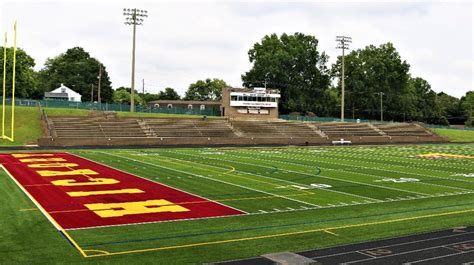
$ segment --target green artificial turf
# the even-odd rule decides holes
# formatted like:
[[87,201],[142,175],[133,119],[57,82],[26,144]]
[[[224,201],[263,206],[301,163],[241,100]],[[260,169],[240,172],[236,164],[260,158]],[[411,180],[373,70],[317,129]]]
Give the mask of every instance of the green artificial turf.
[[[66,231],[89,257],[83,257],[47,220],[4,172],[0,172],[0,190],[4,196],[0,197],[0,226],[4,232],[0,241],[0,263],[102,263],[106,264],[131,263],[188,264],[242,258],[273,252],[313,249],[474,224],[474,180],[471,176],[474,171],[474,144],[447,144],[439,145],[336,147],[238,148],[219,148],[88,150],[70,150],[75,154],[224,204],[245,211],[247,215],[73,230]],[[429,158],[419,155],[432,153],[459,155],[461,157]],[[319,184],[318,189],[310,184]]]

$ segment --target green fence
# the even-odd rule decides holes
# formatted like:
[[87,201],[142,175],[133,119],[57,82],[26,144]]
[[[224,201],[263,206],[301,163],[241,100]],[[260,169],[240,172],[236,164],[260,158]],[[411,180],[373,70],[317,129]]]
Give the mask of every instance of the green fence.
[[[15,99],[15,105],[18,106],[34,107],[39,105],[44,108],[60,108],[79,109],[96,110],[109,111],[130,112],[130,105],[122,104],[99,103],[83,102],[58,101],[56,100],[42,100],[20,99]],[[220,116],[220,111],[215,109],[208,109],[204,110],[196,109],[174,108],[157,108],[143,107],[139,105],[135,107],[136,112],[149,113],[181,114],[197,115],[208,116]],[[7,105],[11,105],[11,99],[7,97]]]
[[[296,115],[279,115],[280,120],[281,119],[297,121],[314,122],[340,122],[341,120],[340,118],[324,117],[316,117]],[[397,123],[399,122],[389,121],[385,121],[381,122],[380,120],[350,119],[344,119],[345,122],[359,123],[378,123],[376,124],[385,123]],[[455,129],[460,130],[467,130],[474,131],[474,128],[470,127],[466,127],[462,128],[430,124],[424,124],[425,127],[432,128]]]

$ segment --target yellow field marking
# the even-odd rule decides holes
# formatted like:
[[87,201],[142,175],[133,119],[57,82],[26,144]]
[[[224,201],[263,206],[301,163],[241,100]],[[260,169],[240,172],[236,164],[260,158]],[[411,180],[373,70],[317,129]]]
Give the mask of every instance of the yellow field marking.
[[473,159],[474,157],[474,156],[470,156],[457,154],[437,153],[430,153],[426,154],[421,154],[417,155],[417,157],[436,158],[464,158]]
[[36,208],[30,208],[26,209],[19,209],[19,211],[35,211],[39,209]]
[[235,171],[235,167],[231,166],[230,165],[231,169],[230,170],[222,174],[225,174],[223,175],[231,173]]
[[64,213],[72,213],[76,212],[91,211],[87,209],[77,209],[75,210],[66,210],[52,211],[48,212],[51,214]]
[[337,236],[339,235],[335,233],[328,230],[324,230],[323,232],[336,236]]
[[66,237],[81,254],[83,257],[87,257],[86,253],[83,250],[72,237],[68,234],[66,230],[61,227],[54,219],[41,205],[28,191],[24,188],[4,166],[0,164],[0,166],[6,173],[14,182],[30,199],[38,208],[53,225],[54,226]]
[[102,253],[107,255],[111,253],[106,251],[101,250],[89,249],[90,250],[85,250],[83,251],[87,253],[88,252],[97,252]]
[[474,209],[468,209],[470,210],[465,210],[426,215],[422,216],[409,217],[390,220],[378,221],[356,224],[324,228],[315,229],[293,232],[282,233],[240,238],[224,240],[204,242],[180,245],[153,248],[134,250],[123,251],[115,252],[111,252],[108,254],[98,254],[85,256],[88,257],[95,257],[113,255],[117,255],[133,253],[140,253],[145,252],[167,250],[202,246],[222,244],[239,242],[278,237],[292,236],[318,232],[324,232],[330,230],[344,229],[351,228],[368,226],[399,222],[416,220],[420,219],[444,216],[466,213],[470,212],[474,212]]
[[139,189],[133,188],[129,188],[131,189],[110,190],[89,191],[80,191],[66,192],[69,196],[74,197],[92,196],[97,195],[119,194],[129,194],[144,193],[144,191]]

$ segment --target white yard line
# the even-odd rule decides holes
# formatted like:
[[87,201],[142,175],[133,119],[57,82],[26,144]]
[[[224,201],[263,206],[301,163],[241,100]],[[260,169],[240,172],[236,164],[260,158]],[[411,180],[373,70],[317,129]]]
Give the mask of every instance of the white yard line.
[[[300,183],[286,180],[274,178],[254,173],[250,173],[242,171],[236,170],[234,171],[237,172],[248,175],[260,177],[282,182],[298,185],[303,185]],[[333,190],[329,189],[319,189],[325,191],[343,194],[348,196],[361,198],[363,199],[367,199],[380,202],[384,201],[382,200],[381,200],[364,196],[338,191]],[[217,168],[221,169],[225,169],[224,168],[211,165],[203,164],[198,162],[186,160],[165,156],[165,157],[173,160],[184,161],[191,163],[199,164],[199,165]],[[187,154],[186,155],[190,156],[199,157],[198,156]],[[174,152],[172,152],[177,154],[182,155],[181,153]],[[224,161],[231,162],[231,161],[224,160]],[[169,151],[167,152],[171,152],[173,151]],[[254,166],[258,166],[260,165],[256,165]]]
[[[371,164],[378,166],[383,165],[388,162],[389,163],[393,161],[386,159],[381,159],[378,157],[372,157],[369,155],[364,155],[356,157],[358,158],[363,157],[367,157],[377,160],[381,162],[365,161],[360,161],[352,159],[348,159],[346,155],[341,157],[345,157],[340,159],[341,155],[339,154],[334,154],[334,156],[337,156],[339,160],[344,160],[352,162],[361,162]],[[427,177],[434,178],[450,180],[459,181],[463,182],[474,183],[474,181],[465,180],[463,179],[442,177],[422,174],[418,173],[409,172],[376,168],[379,170],[383,171],[399,173],[408,174]],[[403,161],[397,161],[408,164],[412,164],[415,166],[403,166],[390,164],[390,166],[395,167],[404,167],[412,169],[420,169],[416,166],[422,166],[423,170],[440,172],[444,173],[453,174],[459,171],[444,171],[424,168],[426,164],[411,162]],[[305,155],[301,152],[294,152],[292,149],[291,153],[295,154]],[[327,159],[330,158],[328,153],[327,155],[322,154],[322,157]],[[355,166],[353,167],[366,168],[370,167]],[[309,153],[309,157],[317,158],[319,157],[311,156]],[[302,159],[313,162],[315,160]],[[323,161],[326,163],[333,163],[331,162]],[[458,170],[459,167],[455,168],[452,168]],[[346,153],[351,153],[350,151]],[[436,166],[435,164],[431,166]]]
[[[388,189],[410,193],[426,196],[432,196],[428,194],[400,189],[391,187],[377,185],[361,182],[352,181],[344,179],[335,178],[321,175],[317,176],[321,178],[325,178],[338,181],[345,182],[362,185],[366,186],[370,186],[383,189]],[[217,158],[212,157],[208,157],[208,158],[216,160],[231,162],[250,165],[255,166],[267,168],[274,168],[272,167],[266,166],[250,163],[232,160],[225,160]],[[294,165],[315,168],[308,165],[304,165],[290,162],[274,161],[258,158],[253,158],[253,160],[260,160],[271,163],[271,162],[276,163],[274,162],[285,164],[292,164]],[[287,169],[283,169],[279,168],[279,170],[289,172],[296,173],[308,176],[313,176],[315,175],[302,172]],[[227,155],[232,156],[238,158],[249,158],[247,157],[233,155]],[[356,174],[367,175],[361,173],[353,172],[352,173]],[[327,169],[330,170],[339,171],[334,169]],[[186,155],[187,154],[178,153],[182,155]],[[378,176],[379,179],[383,177]]]
[[[381,168],[377,168],[377,170],[384,171],[390,173],[405,174],[409,174],[426,177],[439,179],[450,180],[473,183],[474,182],[468,181],[455,179],[439,177],[431,176],[415,173],[410,173],[398,171],[390,170],[386,170]],[[320,161],[312,160],[304,158],[297,159],[284,156],[275,156],[275,157],[292,160],[312,162],[317,163],[317,162],[338,165],[337,163],[325,161]],[[430,185],[444,187],[444,188],[461,190],[470,191],[474,190],[462,188],[444,185],[436,184],[421,182],[412,182],[421,185]],[[381,176],[366,173],[352,172],[348,173],[363,175],[371,177],[382,178],[386,178]],[[373,168],[362,166],[350,165],[351,167],[363,169],[373,169]],[[276,161],[282,163],[288,163],[308,167],[312,166],[291,162],[286,162]],[[320,167],[328,170],[333,171],[337,171],[348,172],[345,170],[340,170],[329,168]],[[340,159],[356,163],[360,161],[347,159]],[[273,156],[267,155],[261,155],[271,158]],[[263,159],[259,158],[260,160],[269,161]],[[425,195],[427,194],[417,193],[420,194]],[[243,154],[247,154],[242,152],[241,152]],[[242,157],[241,155],[237,157]],[[409,191],[415,193],[417,192]],[[231,156],[233,155],[228,155]]]
[[318,205],[298,200],[290,198],[280,195],[264,191],[259,190],[252,188],[229,182],[212,178],[189,172],[176,169],[167,167],[161,165],[157,165],[150,163],[131,158],[119,155],[107,153],[99,152],[110,156],[112,156],[119,157],[125,159],[152,166],[157,167],[163,168],[177,172],[179,172],[185,174],[191,175],[205,179],[211,180],[216,182],[220,182],[226,184],[242,188],[258,192],[289,200],[300,203],[313,206],[318,208]]

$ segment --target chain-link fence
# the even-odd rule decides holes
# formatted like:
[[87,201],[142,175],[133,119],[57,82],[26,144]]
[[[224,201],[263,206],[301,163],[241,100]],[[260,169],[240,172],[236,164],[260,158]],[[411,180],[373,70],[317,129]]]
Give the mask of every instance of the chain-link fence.
[[[130,105],[122,104],[101,103],[81,102],[60,101],[54,100],[43,100],[21,99],[15,98],[15,105],[17,106],[34,107],[39,105],[44,108],[58,108],[81,109],[92,110],[130,112]],[[203,109],[205,110],[198,109],[176,108],[152,108],[147,106],[143,107],[139,105],[135,108],[136,112],[149,113],[181,114],[195,115],[212,116],[220,116],[220,110],[214,109]],[[7,105],[11,105],[11,98],[6,98]]]
[[[279,115],[280,120],[281,119],[293,121],[317,122],[340,122],[341,120],[340,118],[324,117],[309,116],[295,115]],[[389,121],[372,120],[358,119],[349,119],[345,118],[344,120],[345,122],[358,123],[372,123],[376,124],[385,123],[397,123],[399,122]],[[474,131],[474,128],[470,127],[453,127],[440,125],[428,124],[424,124],[425,127],[432,128],[457,129],[462,130],[469,130]]]

